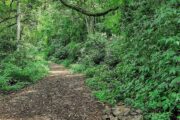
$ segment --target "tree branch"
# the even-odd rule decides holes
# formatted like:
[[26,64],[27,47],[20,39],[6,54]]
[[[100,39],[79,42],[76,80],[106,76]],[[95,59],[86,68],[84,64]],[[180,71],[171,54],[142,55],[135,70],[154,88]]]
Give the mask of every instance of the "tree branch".
[[84,10],[86,9],[81,8],[78,6],[66,3],[65,0],[59,0],[63,5],[74,10],[76,10],[76,11],[88,16],[95,16],[93,17],[103,16],[109,13],[118,9],[119,9],[119,6],[112,8],[109,9],[101,12],[95,13],[94,13],[90,11]]
[[10,7],[12,11],[12,7],[14,0],[11,0]]
[[[10,24],[6,26],[2,29],[1,28],[0,32],[2,32],[6,29],[11,27],[17,24],[18,23],[13,23],[11,24]],[[22,23],[28,20],[28,18],[27,18],[23,20],[21,20]]]
[[6,18],[1,21],[0,20],[0,24],[7,21],[17,17],[17,15],[14,15],[16,16]]

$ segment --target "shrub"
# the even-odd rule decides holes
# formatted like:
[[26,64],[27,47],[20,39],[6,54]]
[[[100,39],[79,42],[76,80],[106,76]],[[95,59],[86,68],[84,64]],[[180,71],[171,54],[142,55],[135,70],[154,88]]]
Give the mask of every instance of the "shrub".
[[27,76],[29,76],[30,80],[32,80],[32,82],[34,82],[41,79],[48,74],[48,66],[47,68],[48,64],[49,63],[42,61],[38,61],[34,62],[28,63],[26,67],[24,68],[23,69],[23,74]]
[[105,59],[105,64],[109,65],[112,69],[113,68],[121,61],[120,58],[119,52],[121,51],[121,52],[123,51],[120,46],[121,46],[121,42],[118,40],[119,38],[114,36],[114,37],[111,38],[111,40],[106,42],[105,52],[106,50]]
[[65,67],[69,67],[72,63],[72,60],[67,59],[60,62],[60,63],[64,65]]
[[104,61],[105,53],[105,44],[107,39],[105,35],[103,34],[97,33],[93,35],[89,35],[86,42],[84,43],[82,47],[81,52],[80,62],[83,62],[81,63],[89,65],[93,64],[91,65],[95,64],[99,64]]
[[84,65],[80,64],[72,64],[70,67],[73,72],[76,73],[80,73],[81,71],[81,73],[85,71],[86,69],[86,67]]
[[69,43],[66,47],[67,52],[68,54],[67,58],[72,60],[73,61],[77,61],[78,60],[78,56],[80,56],[80,46],[81,48],[80,43],[77,43],[73,41]]
[[[26,65],[24,67],[20,66],[17,66],[17,65],[10,62],[3,61],[2,64],[2,71],[0,73],[0,90],[7,91],[12,91],[20,89],[28,85],[33,83],[38,80],[42,79],[44,76],[48,74],[48,71],[47,62],[39,61],[34,61],[30,62]],[[9,59],[8,61],[10,61]]]

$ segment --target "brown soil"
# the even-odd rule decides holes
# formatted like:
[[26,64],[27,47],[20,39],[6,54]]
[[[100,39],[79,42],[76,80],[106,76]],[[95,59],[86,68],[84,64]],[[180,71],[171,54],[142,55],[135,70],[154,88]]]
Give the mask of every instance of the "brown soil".
[[84,84],[85,78],[80,74],[72,74],[67,70],[63,67],[56,64],[52,64],[50,73],[48,77],[40,81],[36,84],[20,91],[6,96],[0,97],[0,120],[101,120],[102,114],[100,111],[103,111],[103,105],[95,100],[93,98],[90,93],[88,89]]

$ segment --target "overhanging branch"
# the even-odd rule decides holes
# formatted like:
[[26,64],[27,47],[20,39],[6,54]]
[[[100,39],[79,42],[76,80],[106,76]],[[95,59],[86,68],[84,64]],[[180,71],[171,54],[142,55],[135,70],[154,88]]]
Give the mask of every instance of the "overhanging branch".
[[107,10],[100,12],[94,13],[90,11],[88,11],[80,7],[75,5],[69,4],[66,2],[64,1],[66,0],[60,0],[61,3],[65,6],[74,10],[76,10],[76,11],[88,16],[95,16],[93,17],[103,16],[109,13],[118,9],[120,7],[118,6],[117,6],[113,8],[111,8]]

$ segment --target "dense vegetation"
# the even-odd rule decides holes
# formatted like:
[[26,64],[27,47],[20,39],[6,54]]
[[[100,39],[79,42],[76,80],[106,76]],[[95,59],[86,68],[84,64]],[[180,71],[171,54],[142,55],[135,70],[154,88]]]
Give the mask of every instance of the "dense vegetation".
[[7,92],[17,90],[35,82],[45,76],[48,72],[47,62],[44,60],[46,47],[45,49],[46,42],[45,38],[41,37],[41,33],[40,35],[41,28],[37,29],[38,26],[41,26],[36,24],[39,20],[38,16],[35,14],[35,10],[38,9],[35,5],[33,6],[34,10],[30,11],[32,9],[30,5],[32,3],[29,1],[21,3],[21,17],[20,21],[22,28],[20,31],[21,36],[21,39],[18,39],[17,35],[18,33],[16,28],[16,24],[20,24],[16,20],[17,14],[16,10],[18,6],[16,1],[6,0],[5,0],[0,1],[0,91],[3,92]]
[[[179,102],[180,100],[179,88],[180,78],[180,35],[179,31],[180,25],[180,12],[178,0],[122,0],[111,0],[107,2],[102,0],[72,0],[71,3],[91,11],[102,11],[115,6],[119,7],[107,14],[99,15],[89,15],[71,7],[65,6],[58,1],[51,1],[41,0],[34,2],[30,0],[23,3],[21,8],[25,21],[22,19],[23,27],[20,40],[16,40],[16,27],[8,26],[14,23],[16,19],[9,20],[0,24],[0,58],[1,62],[0,71],[0,90],[6,91],[18,89],[32,83],[46,75],[48,70],[46,60],[48,59],[57,63],[61,63],[70,68],[75,72],[84,72],[88,78],[86,82],[88,86],[92,88],[94,96],[100,100],[111,104],[115,104],[120,101],[123,101],[127,104],[140,109],[144,112],[145,119],[150,120],[174,120],[179,118],[180,108]],[[0,13],[5,13],[0,15],[0,20],[16,14],[10,11],[19,7],[14,3],[2,1],[0,4]],[[26,15],[28,19],[24,16]]]

